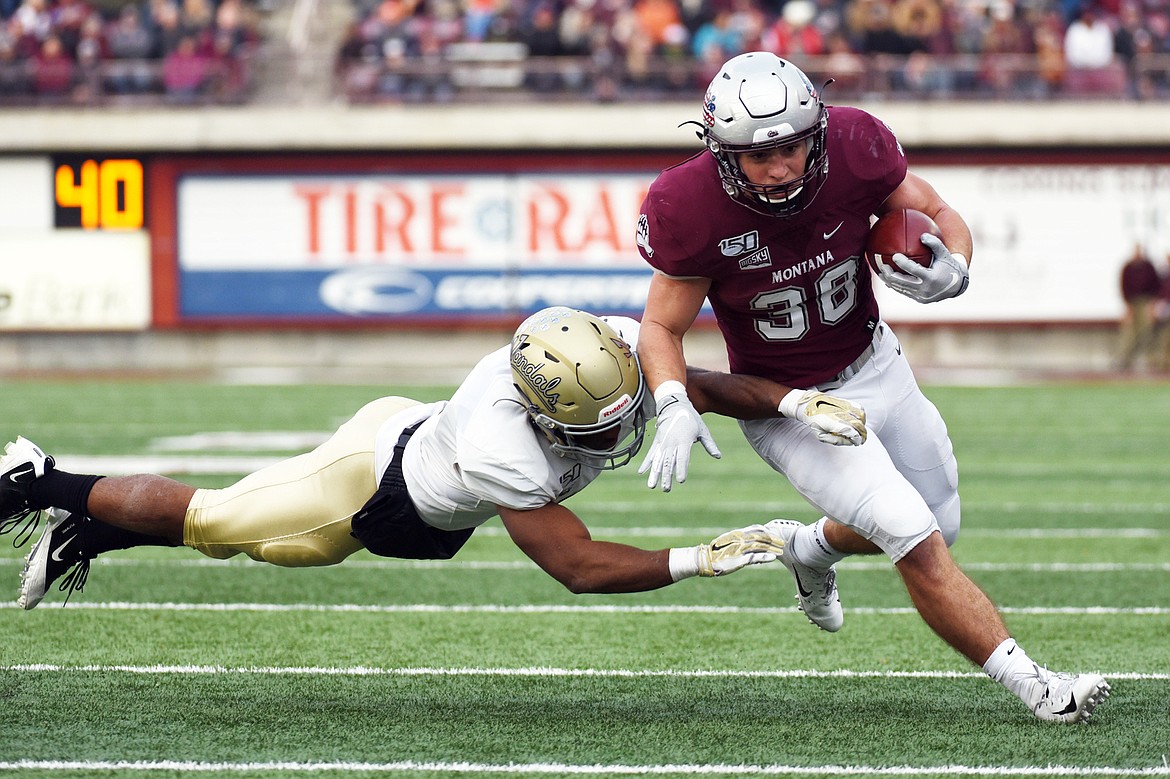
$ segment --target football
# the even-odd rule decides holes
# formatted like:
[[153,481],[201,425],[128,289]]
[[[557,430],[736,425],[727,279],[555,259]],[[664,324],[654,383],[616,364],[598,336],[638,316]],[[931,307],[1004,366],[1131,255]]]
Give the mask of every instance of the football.
[[941,233],[936,223],[924,213],[913,209],[897,209],[879,218],[871,227],[866,243],[865,256],[872,268],[876,271],[883,265],[889,265],[892,270],[897,271],[897,267],[889,258],[896,253],[901,253],[923,266],[929,267],[933,260],[932,252],[920,240],[921,234],[930,233],[941,238]]

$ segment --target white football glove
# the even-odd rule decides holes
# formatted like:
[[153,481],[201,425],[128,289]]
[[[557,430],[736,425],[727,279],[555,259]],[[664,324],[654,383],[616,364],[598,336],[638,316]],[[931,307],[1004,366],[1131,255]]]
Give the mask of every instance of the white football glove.
[[932,250],[933,260],[930,268],[920,265],[903,254],[895,252],[890,259],[902,272],[895,271],[885,264],[881,265],[878,275],[885,284],[896,291],[922,303],[930,303],[960,295],[966,290],[969,282],[968,262],[962,254],[952,254],[938,238],[928,232],[921,236],[921,242]]
[[702,443],[708,454],[717,459],[722,455],[708,429],[686,394],[685,389],[679,381],[663,383],[668,392],[656,400],[656,429],[652,445],[638,470],[639,474],[649,472],[647,486],[652,490],[661,482],[662,491],[669,492],[673,485],[672,477],[680,483],[685,482],[688,471],[691,447],[696,440]]
[[864,409],[853,402],[814,390],[793,389],[781,400],[778,409],[783,416],[797,420],[809,426],[820,441],[838,446],[855,446],[863,444],[867,437],[866,418]]
[[782,554],[784,545],[783,540],[771,534],[763,525],[756,524],[747,527],[723,533],[708,544],[703,544],[693,547],[670,549],[670,571],[674,581],[692,576],[711,577],[729,574],[749,565],[775,562]]

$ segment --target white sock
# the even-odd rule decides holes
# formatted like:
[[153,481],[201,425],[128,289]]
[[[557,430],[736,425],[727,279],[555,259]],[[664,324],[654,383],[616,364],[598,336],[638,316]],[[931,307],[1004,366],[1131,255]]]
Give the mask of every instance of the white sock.
[[825,537],[823,528],[827,518],[822,517],[818,522],[800,528],[793,537],[791,544],[793,559],[811,568],[825,570],[848,556],[832,547]]
[[1044,682],[1047,675],[1045,671],[1037,666],[1013,638],[1008,638],[999,645],[983,665],[983,669],[989,676],[1030,705],[1037,696],[1038,686]]

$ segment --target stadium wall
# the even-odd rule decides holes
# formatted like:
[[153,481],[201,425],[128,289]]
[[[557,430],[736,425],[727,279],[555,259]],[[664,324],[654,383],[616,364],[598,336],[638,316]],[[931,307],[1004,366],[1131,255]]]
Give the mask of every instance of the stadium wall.
[[[251,378],[455,381],[481,353],[503,341],[525,309],[545,304],[561,290],[606,290],[571,304],[636,313],[636,274],[644,273],[618,216],[629,213],[655,172],[699,148],[690,129],[676,127],[693,112],[689,104],[633,106],[267,107],[175,110],[5,111],[0,120],[0,372],[11,376],[53,372],[174,372]],[[1105,104],[887,104],[863,106],[891,123],[918,168],[974,223],[977,245],[972,292],[944,306],[917,306],[886,294],[882,306],[919,366],[925,371],[1096,372],[1109,370],[1121,306],[1115,278],[1122,262],[1138,241],[1163,256],[1170,243],[1170,108],[1118,102]],[[381,310],[400,303],[371,293],[385,278],[353,284],[355,267],[407,265],[428,283],[454,281],[462,309]],[[422,242],[403,228],[396,246],[359,246],[361,204],[382,208],[369,190],[388,191],[412,214],[428,203],[433,215]],[[456,203],[481,216],[502,200],[529,217],[529,246],[491,246],[492,235],[440,203]],[[248,309],[266,291],[342,275],[333,285],[340,308]],[[469,292],[512,288],[480,283],[476,275],[528,279],[524,302],[478,311]],[[716,368],[725,362],[717,334],[709,326],[695,333],[687,348],[693,361]],[[335,200],[302,193],[306,176],[322,191],[346,193]],[[319,242],[314,256],[309,239],[275,250],[288,235],[312,236]],[[541,220],[546,200],[560,207],[555,223]],[[475,194],[449,197],[451,180]],[[221,288],[234,291],[236,308],[225,307]],[[143,193],[137,213],[131,202],[138,186]],[[372,300],[376,310],[345,310]],[[202,280],[211,294],[192,295]],[[480,248],[453,255],[461,243]]]

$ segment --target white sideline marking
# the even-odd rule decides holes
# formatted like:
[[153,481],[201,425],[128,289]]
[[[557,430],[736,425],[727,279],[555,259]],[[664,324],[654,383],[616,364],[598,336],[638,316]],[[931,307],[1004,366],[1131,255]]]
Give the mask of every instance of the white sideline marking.
[[[918,679],[984,679],[986,674],[975,671],[877,671],[796,669],[780,670],[681,670],[581,669],[546,667],[491,668],[465,667],[409,667],[387,668],[362,666],[344,667],[295,666],[289,667],[232,667],[216,665],[96,665],[16,664],[0,667],[7,672],[93,673],[100,672],[152,675],[161,674],[213,675],[231,674],[252,675],[370,676],[490,676],[513,677],[642,678],[764,678],[787,679],[799,678]],[[1111,680],[1169,680],[1170,674],[1129,672],[1115,673],[1101,672]]]
[[[506,605],[492,604],[393,604],[387,605],[347,604],[204,603],[148,602],[74,602],[69,603],[68,609],[121,611],[238,612],[297,613],[302,612],[395,614],[400,613],[563,614],[667,614],[766,615],[791,614],[796,607],[763,607],[676,605],[659,606],[649,605],[569,605],[547,604]],[[1170,614],[1170,607],[1091,607],[1001,607],[999,613],[1023,615],[1126,615],[1159,616]],[[849,615],[919,615],[913,607],[855,607],[845,609]],[[0,610],[18,608],[14,602],[0,603]]]
[[415,772],[588,775],[599,774],[648,775],[671,774],[706,775],[808,775],[812,774],[870,776],[939,775],[966,776],[1025,776],[1147,777],[1170,776],[1170,768],[1165,765],[1142,768],[1087,767],[1054,765],[1038,766],[966,766],[950,764],[935,766],[748,765],[712,764],[635,765],[607,764],[582,765],[551,763],[499,763],[404,761],[379,763],[357,762],[260,762],[136,761],[64,761],[23,760],[0,762],[0,770],[48,770],[214,772],[282,771],[287,772]]

